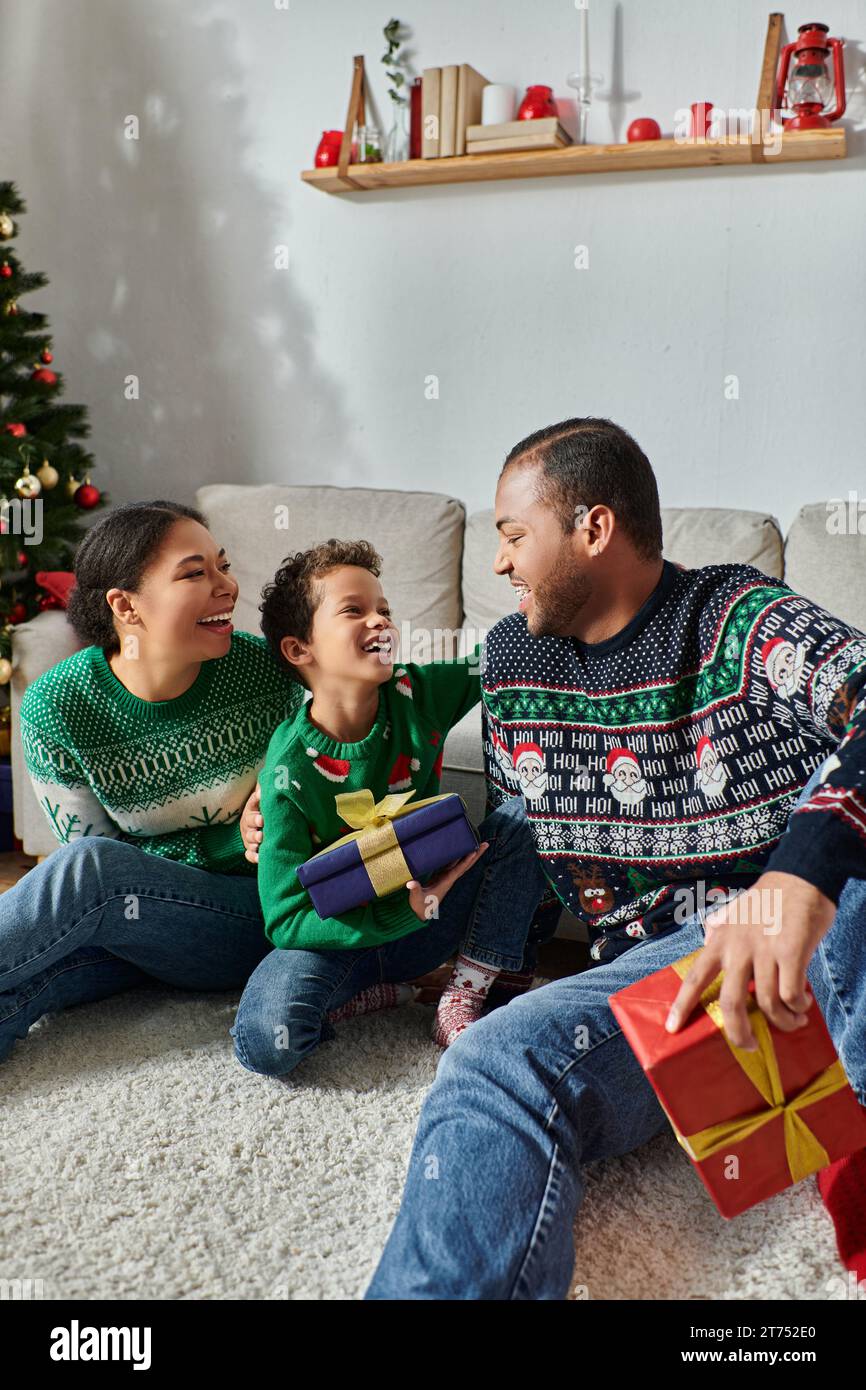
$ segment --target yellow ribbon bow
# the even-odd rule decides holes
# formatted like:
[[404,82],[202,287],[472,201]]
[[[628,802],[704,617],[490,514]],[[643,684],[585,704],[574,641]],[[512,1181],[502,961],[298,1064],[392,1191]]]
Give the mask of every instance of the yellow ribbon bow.
[[[758,1046],[757,1051],[744,1050],[733,1044],[725,1032],[719,996],[724,972],[720,972],[702,993],[700,1003],[721,1033],[736,1060],[765,1101],[766,1110],[720,1122],[686,1137],[681,1134],[666,1110],[677,1140],[695,1162],[699,1162],[727,1146],[735,1146],[778,1115],[783,1115],[786,1156],[791,1179],[794,1184],[830,1163],[828,1154],[799,1112],[850,1084],[838,1058],[795,1095],[785,1099],[775,1049],[767,1020],[750,993],[747,1002],[748,1015]],[[673,969],[683,980],[700,951],[696,951],[673,963]]]
[[392,822],[401,816],[455,794],[444,793],[415,802],[411,806],[405,805],[415,794],[414,788],[405,792],[388,794],[377,803],[370,788],[335,795],[336,810],[345,823],[355,827],[352,832],[331,843],[311,858],[315,859],[330,852],[338,846],[357,840],[360,854],[377,897],[382,897],[403,887],[413,876],[399,842]]

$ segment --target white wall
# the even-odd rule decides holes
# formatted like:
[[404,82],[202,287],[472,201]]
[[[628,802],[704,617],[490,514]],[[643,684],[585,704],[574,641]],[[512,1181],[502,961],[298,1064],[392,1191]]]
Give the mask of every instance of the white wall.
[[[654,463],[664,504],[767,507],[786,527],[801,503],[866,487],[866,354],[865,3],[833,0],[820,15],[848,41],[850,158],[837,164],[531,180],[329,197],[300,183],[323,128],[343,125],[354,52],[365,52],[381,112],[387,116],[381,28],[393,12],[366,0],[290,0],[287,12],[262,0],[9,0],[0,10],[0,155],[30,206],[19,245],[29,268],[45,270],[53,283],[29,302],[50,314],[68,397],[89,404],[99,482],[118,500],[165,494],[189,501],[200,482],[226,480],[353,483],[447,491],[476,508],[490,505],[502,457],[523,434],[573,414],[607,414],[631,430]],[[589,140],[621,140],[630,118],[651,113],[670,131],[676,109],[705,98],[727,108],[754,104],[769,5],[765,1],[591,0],[592,64],[612,96],[591,109]],[[578,17],[572,0],[418,0],[395,13],[414,26],[415,66],[469,60],[493,81],[547,82],[569,99],[565,77],[578,63]],[[730,372],[740,377],[740,399],[725,400],[722,383]],[[124,400],[123,378],[140,375],[141,400]],[[277,243],[290,246],[290,270],[272,268]],[[125,116],[141,118],[139,142],[122,137]],[[572,267],[577,243],[590,247],[589,271]],[[440,400],[425,400],[424,378],[439,375]],[[813,14],[789,12],[788,31]]]

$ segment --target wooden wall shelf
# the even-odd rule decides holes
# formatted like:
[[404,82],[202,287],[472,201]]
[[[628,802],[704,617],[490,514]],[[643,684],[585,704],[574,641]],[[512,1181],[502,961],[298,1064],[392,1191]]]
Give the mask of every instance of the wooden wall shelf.
[[329,193],[520,178],[699,167],[718,167],[760,164],[766,169],[794,162],[841,159],[846,157],[846,137],[844,127],[834,126],[821,130],[784,133],[778,154],[771,153],[772,143],[763,148],[746,135],[722,144],[699,140],[682,142],[672,139],[626,144],[565,146],[561,148],[404,161],[397,163],[349,164],[343,178],[336,167],[302,171],[301,179],[312,186]]

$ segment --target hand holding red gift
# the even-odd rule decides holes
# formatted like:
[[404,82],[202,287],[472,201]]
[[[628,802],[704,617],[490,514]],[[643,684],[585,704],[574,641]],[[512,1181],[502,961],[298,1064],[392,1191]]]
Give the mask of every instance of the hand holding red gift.
[[705,942],[673,1002],[665,1027],[675,1033],[692,1013],[702,993],[721,970],[725,972],[719,999],[726,1032],[733,1045],[753,1052],[758,1046],[748,1019],[746,1004],[751,979],[755,981],[755,998],[760,1009],[781,1031],[790,1031],[804,1026],[814,997],[807,990],[806,970],[816,949],[833,922],[837,905],[811,884],[793,874],[769,871],[745,892],[707,913],[705,924]]

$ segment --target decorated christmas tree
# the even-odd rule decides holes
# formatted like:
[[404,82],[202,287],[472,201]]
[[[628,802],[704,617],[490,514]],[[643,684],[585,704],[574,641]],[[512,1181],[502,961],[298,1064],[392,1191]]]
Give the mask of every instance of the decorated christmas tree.
[[52,368],[51,338],[45,314],[26,310],[19,304],[23,296],[48,284],[45,274],[24,271],[14,248],[18,217],[27,210],[13,183],[0,184],[0,448],[0,688],[10,681],[11,628],[44,610],[61,604],[39,581],[40,574],[71,569],[73,556],[83,529],[82,511],[102,506],[107,500],[90,481],[93,458],[78,441],[90,434],[84,406],[58,402],[63,392],[63,376]]

